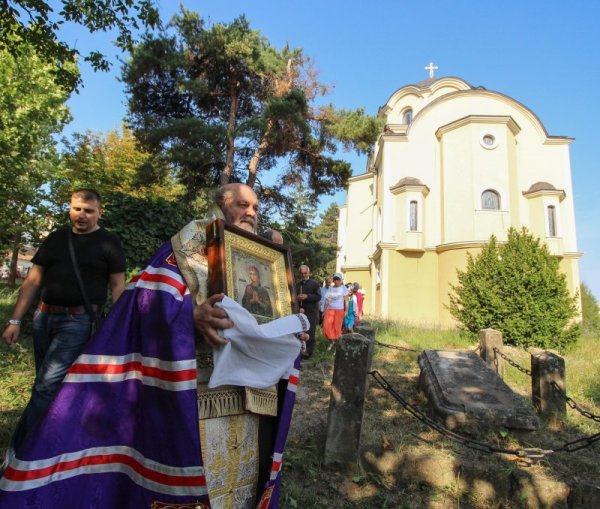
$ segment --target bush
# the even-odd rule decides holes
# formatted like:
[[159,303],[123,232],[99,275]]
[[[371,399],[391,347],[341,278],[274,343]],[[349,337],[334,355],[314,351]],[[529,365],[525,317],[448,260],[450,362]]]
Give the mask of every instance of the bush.
[[102,219],[102,225],[120,237],[126,257],[128,272],[136,273],[140,269],[144,267],[147,261],[161,245],[194,218],[194,213],[189,205],[181,202],[170,201],[163,198],[140,198],[125,194],[116,192],[106,196],[107,207]]
[[593,332],[595,333],[600,332],[600,308],[596,299],[589,288],[583,282],[580,287],[582,306],[582,311],[583,329],[587,332]]
[[455,318],[461,322],[463,328],[473,333],[485,328],[493,328],[503,333],[505,343],[523,347],[532,346],[564,350],[576,341],[580,334],[580,327],[576,324],[568,325],[577,314],[576,297],[569,295],[565,275],[559,272],[558,261],[539,240],[528,233],[526,227],[518,231],[512,227],[508,233],[508,240],[506,244],[498,246],[494,235],[476,258],[469,254],[466,271],[458,271],[458,284],[451,286],[449,310]]

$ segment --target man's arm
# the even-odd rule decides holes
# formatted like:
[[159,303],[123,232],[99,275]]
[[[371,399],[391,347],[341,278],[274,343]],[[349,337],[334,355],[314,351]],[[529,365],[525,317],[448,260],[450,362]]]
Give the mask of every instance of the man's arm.
[[111,291],[112,300],[113,304],[116,302],[123,292],[125,288],[125,276],[124,272],[117,273],[111,274],[110,273],[109,280]]
[[[21,287],[18,298],[10,319],[21,320],[35,299],[43,280],[43,267],[39,265],[34,264],[31,268]],[[9,324],[3,332],[2,337],[7,344],[15,343],[18,339],[20,332],[20,325],[11,325]]]
[[314,281],[314,285],[311,285],[313,291],[309,291],[306,295],[306,300],[309,302],[316,302],[320,301],[321,297],[321,288],[316,281],[315,283]]

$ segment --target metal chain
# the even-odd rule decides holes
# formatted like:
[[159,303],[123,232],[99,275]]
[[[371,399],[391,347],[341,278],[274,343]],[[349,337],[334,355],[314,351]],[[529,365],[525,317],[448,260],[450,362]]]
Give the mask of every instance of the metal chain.
[[578,412],[582,415],[596,422],[600,423],[600,416],[593,414],[579,406],[576,402],[565,393],[555,381],[551,381],[550,384],[556,392],[557,392],[564,398],[566,402],[570,407]]
[[391,349],[403,351],[414,352],[419,353],[422,351],[395,345],[386,344],[375,340],[374,343],[379,346],[385,347]]
[[509,449],[497,447],[481,442],[470,439],[450,430],[441,424],[430,418],[413,405],[407,401],[399,394],[393,388],[377,370],[368,372],[382,388],[391,394],[403,407],[407,411],[423,423],[434,429],[444,436],[470,448],[490,453],[499,453],[511,455],[523,458],[538,459],[543,458],[557,452],[571,452],[579,450],[589,446],[600,439],[600,433],[569,442],[553,449],[529,448],[525,448]]
[[532,376],[532,372],[529,370],[523,367],[518,364],[505,354],[502,352],[496,347],[495,346],[493,350],[495,355],[499,355],[501,357],[510,365],[525,374],[529,376]]
[[441,424],[433,420],[407,401],[399,394],[393,388],[377,370],[368,372],[378,383],[382,388],[388,392],[411,414],[419,420],[437,431],[441,434],[468,447],[490,453],[500,453],[529,458],[540,458],[552,452],[536,448],[528,448],[510,449],[497,447],[484,443],[470,439],[450,430]]

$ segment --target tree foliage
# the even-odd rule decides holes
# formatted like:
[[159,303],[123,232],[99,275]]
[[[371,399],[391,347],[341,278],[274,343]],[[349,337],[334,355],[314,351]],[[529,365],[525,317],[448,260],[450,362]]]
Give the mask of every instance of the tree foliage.
[[584,282],[580,286],[581,301],[582,307],[582,324],[585,331],[596,333],[600,333],[600,307],[597,300],[592,293],[588,286]]
[[104,213],[100,224],[120,236],[125,250],[128,268],[132,271],[137,271],[157,248],[194,217],[206,211],[206,199],[199,198],[192,203],[181,200],[182,188],[165,171],[158,180],[144,181],[143,177],[148,175],[144,170],[148,165],[160,165],[152,155],[142,150],[130,130],[123,126],[121,131],[114,130],[106,133],[94,133],[74,134],[72,141],[66,141],[63,156],[63,169],[60,176],[53,183],[54,214],[63,224],[68,224],[66,204],[74,187],[90,187],[96,189],[102,197]]
[[[56,81],[67,90],[74,90],[81,82],[79,73],[70,64],[80,54],[78,50],[59,39],[58,33],[61,26],[66,22],[76,23],[84,27],[91,33],[113,29],[117,30],[116,45],[122,49],[131,48],[133,41],[132,30],[136,30],[143,26],[154,27],[159,24],[159,16],[153,0],[60,0],[61,8],[57,14],[51,6],[57,3],[40,0],[0,0],[0,51],[6,51],[18,59],[32,49],[42,61],[48,64],[57,64],[53,71],[56,75]],[[83,57],[97,70],[109,70],[110,64],[104,55],[96,50]]]
[[320,250],[321,257],[324,259],[324,263],[319,266],[319,276],[324,279],[325,275],[330,275],[334,272],[336,267],[337,245],[338,215],[338,204],[332,203],[320,216],[320,222],[313,230],[314,237],[321,247]]
[[106,208],[101,220],[101,225],[119,236],[122,242],[127,262],[127,267],[130,272],[135,272],[144,267],[151,255],[165,242],[196,216],[193,210],[186,204],[180,201],[172,201],[158,196],[148,197],[138,197],[118,192],[106,194]]
[[579,326],[571,323],[577,314],[577,297],[569,295],[565,275],[559,272],[558,261],[539,240],[527,232],[526,227],[519,230],[511,228],[508,233],[508,242],[499,247],[494,236],[475,258],[469,254],[465,271],[458,270],[458,284],[451,287],[449,310],[466,330],[476,333],[485,328],[493,328],[502,332],[506,343],[524,347],[532,346],[564,350],[579,338]]
[[[45,202],[47,191],[43,186],[53,178],[58,165],[55,136],[70,119],[69,109],[64,104],[69,95],[55,80],[55,66],[40,60],[30,46],[23,45],[17,57],[4,50],[0,50],[0,239],[2,249],[10,247],[15,254],[21,247],[24,233],[28,233],[28,242],[35,243],[39,236],[39,231],[46,227],[47,212]],[[69,64],[70,72],[76,72],[75,64]],[[16,256],[13,261],[15,266]]]
[[146,168],[160,166],[161,162],[141,148],[133,133],[125,125],[119,130],[112,130],[105,133],[95,133],[91,131],[74,134],[71,140],[63,140],[64,148],[62,155],[64,168],[59,178],[53,183],[53,193],[58,203],[64,203],[68,201],[72,189],[80,187],[90,187],[95,189],[103,196],[110,192],[116,191],[138,197],[161,197],[171,200],[178,198],[183,194],[183,189],[167,171],[160,172],[160,176],[154,177]]
[[[351,173],[350,164],[330,156],[336,149],[336,137],[361,151],[374,142],[381,129],[379,120],[366,116],[363,111],[337,111],[330,107],[318,108],[314,104],[316,98],[326,92],[327,87],[318,82],[312,63],[299,49],[276,49],[241,16],[228,24],[216,23],[209,27],[198,14],[183,9],[171,22],[172,31],[147,35],[132,53],[132,57],[123,68],[123,77],[129,96],[129,122],[146,148],[163,156],[176,171],[191,196],[199,190],[234,181],[245,182],[258,191],[264,203],[275,203],[282,207],[293,206],[293,202],[285,199],[285,190],[302,182],[313,200],[324,194],[330,194],[343,187]],[[270,171],[283,168],[274,179]],[[346,125],[335,129],[343,121]]]

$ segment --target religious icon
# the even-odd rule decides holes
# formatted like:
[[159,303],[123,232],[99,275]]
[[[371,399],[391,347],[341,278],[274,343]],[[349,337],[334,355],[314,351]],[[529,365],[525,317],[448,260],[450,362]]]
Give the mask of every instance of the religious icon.
[[288,315],[296,311],[296,299],[291,268],[291,260],[289,249],[217,219],[216,221],[207,227],[207,251],[209,268],[208,283],[209,294],[224,293],[244,307],[261,323]]

